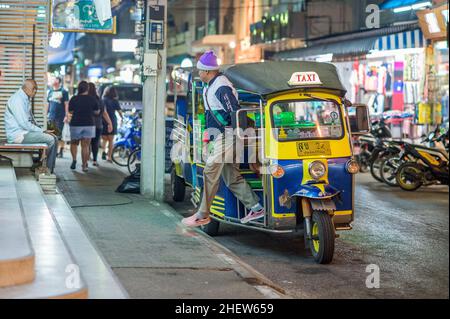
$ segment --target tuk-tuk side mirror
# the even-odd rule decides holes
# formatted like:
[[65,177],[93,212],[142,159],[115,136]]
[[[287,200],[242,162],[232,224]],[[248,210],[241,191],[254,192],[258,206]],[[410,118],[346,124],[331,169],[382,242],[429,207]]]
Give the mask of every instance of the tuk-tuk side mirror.
[[360,135],[370,133],[371,129],[370,124],[370,118],[369,109],[367,105],[361,104],[354,104],[347,108],[349,120],[351,133],[353,135]]

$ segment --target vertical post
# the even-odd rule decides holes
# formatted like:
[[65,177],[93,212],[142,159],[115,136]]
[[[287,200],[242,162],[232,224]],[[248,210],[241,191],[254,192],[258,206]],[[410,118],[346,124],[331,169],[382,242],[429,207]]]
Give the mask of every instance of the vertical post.
[[[165,155],[165,112],[166,90],[166,66],[167,0],[148,0],[146,4],[146,21],[145,19],[146,33],[144,47],[144,75],[147,75],[144,82],[143,89],[143,115],[141,159],[141,178],[140,182],[141,194],[151,199],[159,201],[164,201]],[[154,10],[155,6],[160,6],[159,8],[164,10],[164,15],[157,15]],[[158,42],[162,35],[162,43]],[[150,57],[147,62],[145,56]]]
[[[35,44],[36,30],[36,26],[37,25],[33,24],[32,39],[32,71],[31,78],[34,79],[35,77]],[[34,114],[35,109],[35,105],[34,96],[31,101],[32,109],[32,113]]]

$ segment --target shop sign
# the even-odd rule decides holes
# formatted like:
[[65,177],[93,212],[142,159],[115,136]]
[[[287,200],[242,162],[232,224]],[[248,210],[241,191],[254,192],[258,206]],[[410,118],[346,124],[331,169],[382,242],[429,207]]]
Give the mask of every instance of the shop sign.
[[292,86],[314,85],[322,85],[322,83],[317,73],[315,72],[296,72],[292,74],[291,78],[288,82],[289,85]]
[[447,37],[448,13],[448,4],[447,4],[428,10],[422,10],[417,12],[417,16],[419,20],[419,24],[426,39],[435,40],[445,40]]
[[116,21],[115,17],[105,21],[102,23],[99,21],[93,0],[51,0],[50,27],[50,32],[75,32],[98,33],[116,34]]

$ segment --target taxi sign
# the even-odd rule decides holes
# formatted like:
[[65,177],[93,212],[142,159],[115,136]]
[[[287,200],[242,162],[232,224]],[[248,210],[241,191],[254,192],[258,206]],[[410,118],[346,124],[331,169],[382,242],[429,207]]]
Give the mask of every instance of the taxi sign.
[[291,86],[313,85],[322,85],[322,83],[317,73],[315,72],[296,72],[292,74],[290,81],[287,83]]

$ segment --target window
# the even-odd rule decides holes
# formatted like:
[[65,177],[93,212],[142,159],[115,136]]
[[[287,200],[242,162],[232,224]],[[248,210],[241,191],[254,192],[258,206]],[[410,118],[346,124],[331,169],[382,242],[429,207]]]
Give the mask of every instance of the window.
[[342,118],[339,106],[333,102],[321,101],[283,101],[273,103],[271,108],[273,129],[276,137],[279,141],[284,141],[308,139],[339,139],[343,137],[343,133]]

